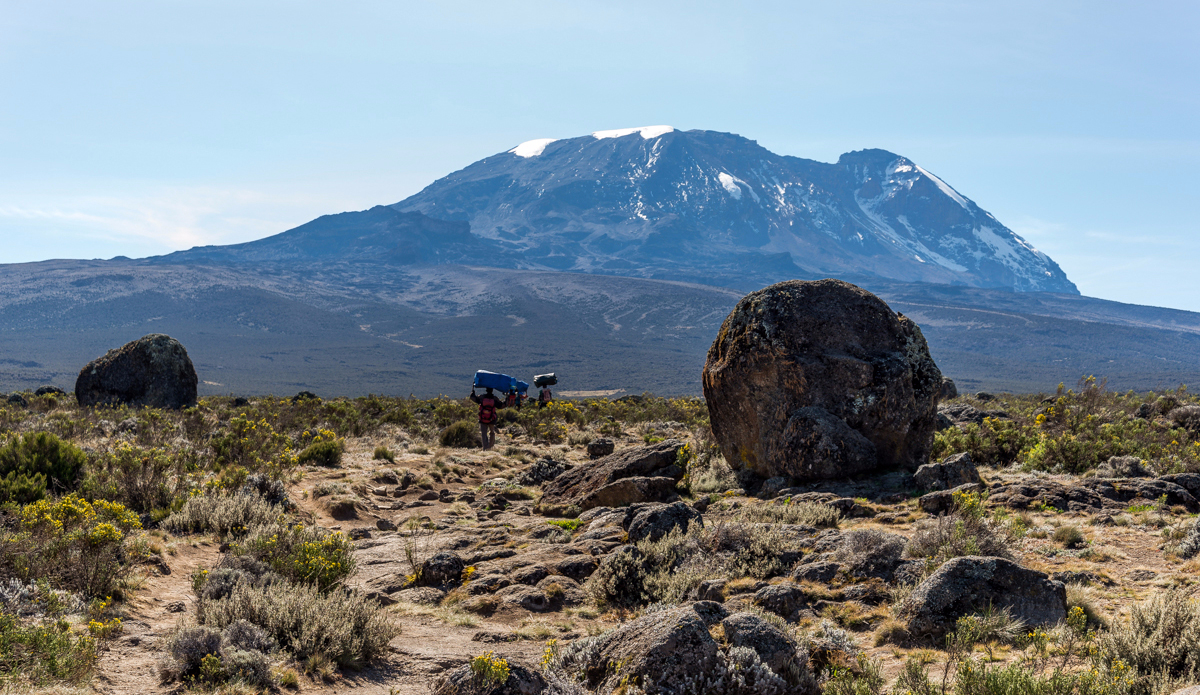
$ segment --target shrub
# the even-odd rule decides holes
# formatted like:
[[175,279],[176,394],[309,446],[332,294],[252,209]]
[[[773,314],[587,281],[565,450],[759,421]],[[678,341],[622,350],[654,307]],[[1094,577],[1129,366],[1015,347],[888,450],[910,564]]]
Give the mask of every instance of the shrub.
[[280,583],[258,587],[243,583],[236,586],[229,597],[219,600],[202,602],[198,608],[198,620],[203,625],[221,629],[243,620],[262,628],[297,659],[323,654],[344,665],[356,665],[373,659],[386,651],[388,643],[400,630],[378,604],[356,593],[339,589],[322,594],[314,585]]
[[98,458],[90,468],[89,474],[81,485],[81,491],[89,497],[98,497],[119,502],[142,514],[169,508],[186,484],[186,474],[180,457],[173,457],[165,450],[136,448],[127,443],[122,443],[111,452]]
[[339,465],[345,449],[344,441],[337,438],[331,439],[322,439],[315,441],[302,451],[297,458],[297,462],[301,464],[309,464],[327,467],[335,467]]
[[88,596],[103,596],[111,593],[122,565],[123,549],[126,534],[141,527],[138,517],[122,505],[101,500],[91,503],[73,494],[57,501],[43,499],[22,508],[17,529],[0,535],[0,572],[7,576],[30,580],[45,580],[54,587],[82,593]]
[[[271,471],[277,473],[295,466],[297,461],[292,449],[292,443],[289,437],[281,432],[263,416],[256,420],[248,415],[237,415],[231,419],[223,432],[213,437],[211,444],[217,465],[224,466],[237,466],[252,471]],[[302,409],[304,404],[295,404],[296,409]]]
[[749,506],[740,516],[745,521],[761,523],[797,524],[822,528],[838,528],[842,513],[829,505],[813,502],[799,502],[780,505],[772,504],[761,504]]
[[391,463],[395,463],[395,455],[387,446],[377,446],[373,453],[373,460],[385,460]]
[[48,487],[57,491],[67,491],[73,487],[86,460],[86,455],[78,448],[47,432],[38,432],[16,437],[0,448],[0,502],[12,501],[21,504],[26,504],[43,498]]
[[260,561],[276,573],[293,582],[311,583],[321,590],[327,590],[353,573],[356,566],[353,556],[353,548],[349,538],[340,532],[330,532],[315,526],[272,524],[254,528],[242,539],[230,546],[231,553]]
[[1052,536],[1053,540],[1063,545],[1064,548],[1076,548],[1086,544],[1086,540],[1082,532],[1077,526],[1068,524],[1059,527],[1055,530]]
[[[270,687],[272,680],[269,661],[264,652],[269,650],[257,649],[254,645],[274,645],[263,631],[243,621],[237,621],[222,631],[207,626],[181,627],[168,637],[165,647],[166,658],[160,663],[160,675],[164,681],[177,680],[215,685],[232,680],[259,687]],[[240,646],[239,641],[249,645]]]
[[0,612],[0,673],[5,674],[0,678],[32,686],[44,686],[56,681],[82,685],[91,679],[97,656],[95,639],[89,635],[73,633],[66,622],[62,620],[31,625],[24,624],[10,612]]
[[[1159,593],[1132,607],[1126,619],[1114,622],[1110,630],[1101,634],[1097,640],[1105,662],[1111,666],[1119,663],[1127,665],[1145,677],[1151,674],[1195,682],[1200,678],[1200,606],[1182,591],[1174,589]],[[1139,679],[1131,691],[1136,695],[1152,695],[1154,689],[1148,679]]]
[[182,533],[194,533],[213,532],[222,537],[235,533],[240,534],[252,527],[269,524],[278,519],[282,511],[280,507],[272,504],[257,494],[238,493],[234,494],[211,493],[191,496],[178,511],[165,518],[161,525],[165,529]]
[[928,558],[932,564],[939,565],[952,558],[970,555],[990,556],[1011,559],[1012,553],[1006,535],[997,529],[986,516],[983,496],[976,493],[955,493],[952,513],[920,523],[904,550],[909,557]]
[[471,448],[481,446],[480,434],[478,424],[469,420],[460,420],[448,426],[439,434],[439,441],[442,446],[460,448]]

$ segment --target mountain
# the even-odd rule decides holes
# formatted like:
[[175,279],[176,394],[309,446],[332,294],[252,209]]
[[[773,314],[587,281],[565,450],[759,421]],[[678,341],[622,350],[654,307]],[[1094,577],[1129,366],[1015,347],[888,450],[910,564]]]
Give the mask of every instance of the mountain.
[[468,222],[473,233],[518,259],[516,267],[687,280],[750,289],[784,278],[837,276],[1079,294],[1056,263],[946,183],[907,158],[879,149],[843,154],[835,164],[778,155],[739,135],[700,130],[682,132],[666,126],[599,132],[565,140],[534,140],[481,160],[443,178],[393,206],[397,210],[419,212],[436,219]]
[[265,239],[231,246],[208,246],[143,260],[61,261],[0,266],[0,391],[52,384],[70,389],[81,366],[107,350],[151,332],[166,332],[186,344],[201,377],[201,393],[290,394],[305,388],[325,395],[462,393],[476,368],[504,371],[524,377],[549,370],[561,373],[561,391],[697,393],[706,351],[727,314],[745,292],[782,279],[834,276],[860,284],[918,322],[940,367],[966,390],[1047,391],[1085,375],[1104,377],[1121,390],[1171,386],[1200,380],[1200,314],[1083,298],[1057,265],[944,182],[905,158],[878,149],[848,153],[832,164],[776,155],[737,135],[661,127],[602,132],[575,139],[533,141],[475,163],[395,205],[329,215]]

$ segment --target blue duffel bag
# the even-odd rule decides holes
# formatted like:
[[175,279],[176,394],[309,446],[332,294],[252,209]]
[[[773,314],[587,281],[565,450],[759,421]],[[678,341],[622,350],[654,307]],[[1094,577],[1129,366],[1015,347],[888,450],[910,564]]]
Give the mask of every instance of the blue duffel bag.
[[507,375],[482,370],[475,372],[474,383],[475,388],[490,388],[504,392],[511,392],[517,390],[517,380],[513,377]]

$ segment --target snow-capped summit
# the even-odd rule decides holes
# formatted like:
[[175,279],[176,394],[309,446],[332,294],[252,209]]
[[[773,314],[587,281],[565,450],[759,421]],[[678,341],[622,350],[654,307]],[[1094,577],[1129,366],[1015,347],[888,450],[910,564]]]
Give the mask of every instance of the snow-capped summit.
[[879,149],[845,153],[833,164],[774,154],[742,136],[710,131],[678,131],[668,125],[600,131],[577,138],[532,140],[436,181],[421,192],[393,206],[400,211],[417,211],[437,219],[469,222],[472,233],[490,240],[526,267],[697,280],[713,284],[747,285],[790,277],[854,276],[1035,291],[1078,293],[1057,264],[937,176],[904,157]]

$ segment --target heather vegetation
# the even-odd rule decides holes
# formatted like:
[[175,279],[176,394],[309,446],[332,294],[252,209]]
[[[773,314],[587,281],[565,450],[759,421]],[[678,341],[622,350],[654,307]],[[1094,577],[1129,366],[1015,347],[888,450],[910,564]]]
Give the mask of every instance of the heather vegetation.
[[[514,642],[547,641],[541,675],[553,692],[592,693],[588,679],[628,663],[603,651],[621,631],[644,616],[714,600],[730,615],[706,626],[717,655],[709,686],[697,681],[696,692],[953,693],[1163,694],[1200,676],[1200,623],[1191,594],[1200,527],[1180,504],[1142,498],[1104,513],[998,503],[988,485],[948,492],[943,512],[923,511],[909,475],[775,489],[730,467],[712,439],[702,399],[641,397],[561,400],[546,409],[501,410],[499,447],[480,453],[474,404],[450,398],[208,398],[185,410],[79,408],[69,395],[51,394],[0,405],[0,682],[27,688],[87,684],[113,641],[128,633],[133,600],[180,549],[208,558],[180,576],[192,596],[157,645],[159,678],[188,688],[248,692],[320,684],[387,662],[408,620],[433,621],[447,629],[511,630]],[[1115,393],[1091,379],[1053,394],[952,400],[983,412],[980,422],[957,422],[937,432],[934,459],[968,452],[989,481],[1118,479],[1200,472],[1200,401],[1183,388],[1147,394]],[[1004,558],[1042,571],[1066,571],[1068,611],[1062,624],[1033,627],[996,608],[962,617],[936,640],[909,630],[915,590],[951,560],[977,556]],[[648,520],[563,504],[559,518],[538,518],[549,480],[587,461],[589,445],[613,439],[620,450],[675,439],[687,443],[671,456],[679,481],[673,492],[694,522]],[[521,675],[517,661],[494,655],[476,658],[467,682],[489,685]],[[791,656],[773,662],[734,630],[750,623],[785,636]],[[1156,558],[1152,580],[1129,594],[1119,593],[1135,552]],[[622,693],[653,692],[650,684],[629,676]],[[393,536],[392,554],[362,555]],[[471,561],[446,564],[446,547]],[[536,572],[516,560],[541,557]],[[381,580],[375,566],[396,563]]]

